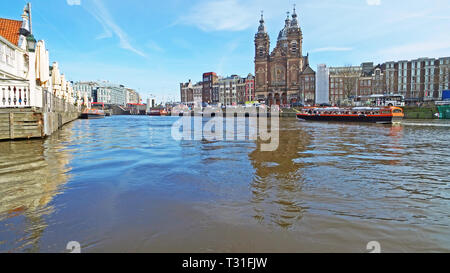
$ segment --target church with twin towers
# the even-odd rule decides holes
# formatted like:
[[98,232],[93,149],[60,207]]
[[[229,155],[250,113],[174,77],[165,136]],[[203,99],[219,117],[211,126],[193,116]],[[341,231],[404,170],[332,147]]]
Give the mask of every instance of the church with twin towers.
[[262,13],[259,27],[255,37],[255,95],[257,99],[266,101],[268,105],[278,104],[283,105],[298,101],[299,100],[300,76],[309,66],[308,56],[303,56],[302,51],[303,36],[299,23],[298,14],[297,16],[295,5],[291,16],[288,11],[284,27],[279,33],[275,47],[270,53],[270,38],[267,32],[263,15]]

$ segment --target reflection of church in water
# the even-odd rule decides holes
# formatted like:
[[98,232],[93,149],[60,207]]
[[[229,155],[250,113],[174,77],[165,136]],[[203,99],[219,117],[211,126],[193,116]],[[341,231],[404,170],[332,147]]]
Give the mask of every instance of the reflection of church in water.
[[256,98],[260,101],[266,101],[269,105],[276,104],[286,104],[298,101],[299,97],[300,75],[308,66],[308,56],[302,56],[302,44],[303,38],[301,29],[299,25],[296,12],[295,7],[291,18],[289,14],[285,21],[285,25],[279,34],[276,46],[270,54],[270,39],[266,29],[263,16],[261,16],[260,25],[255,36],[255,72]]

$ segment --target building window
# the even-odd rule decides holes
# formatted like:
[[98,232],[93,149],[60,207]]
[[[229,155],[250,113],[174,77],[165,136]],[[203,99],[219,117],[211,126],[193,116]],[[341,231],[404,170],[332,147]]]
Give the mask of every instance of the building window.
[[258,48],[258,53],[260,57],[263,57],[264,55],[264,49],[262,46]]
[[297,43],[294,41],[292,44],[292,53],[295,54],[297,53]]
[[14,62],[15,58],[15,51],[9,47],[8,46],[4,46],[6,47],[5,56],[6,54],[6,63],[12,66]]
[[1,44],[0,45],[0,60],[1,62],[5,62],[5,45]]

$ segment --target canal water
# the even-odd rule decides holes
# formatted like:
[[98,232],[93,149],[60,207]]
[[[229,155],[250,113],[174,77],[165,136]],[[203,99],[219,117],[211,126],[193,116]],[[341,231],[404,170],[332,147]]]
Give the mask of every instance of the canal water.
[[407,121],[398,126],[367,124],[308,123],[289,119],[280,119],[280,146],[275,152],[262,152],[259,141],[177,141],[171,138],[171,128],[176,117],[117,116],[100,120],[77,120],[45,140],[0,142],[0,252],[65,252],[68,241],[79,241],[82,252],[366,252],[367,242],[378,241],[383,252],[450,252],[450,123],[446,121]]

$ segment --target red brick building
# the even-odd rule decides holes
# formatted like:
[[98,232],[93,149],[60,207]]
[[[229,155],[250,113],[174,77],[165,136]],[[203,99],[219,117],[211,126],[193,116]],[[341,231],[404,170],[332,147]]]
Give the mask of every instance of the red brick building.
[[217,74],[213,72],[208,72],[210,73],[204,73],[203,76],[203,81],[202,102],[210,104],[217,103],[219,102],[219,94],[216,94],[216,92],[214,92],[214,85],[218,82],[218,78]]
[[316,78],[316,72],[310,67],[308,63],[307,62],[305,70],[301,72],[299,76],[300,80],[300,85],[299,89],[300,93],[300,98],[305,104],[309,105],[313,105],[315,104],[315,100]]
[[432,100],[440,100],[442,96],[442,91],[446,89],[450,88],[449,82],[450,74],[448,69],[450,62],[450,56],[437,59],[431,58],[421,58],[409,61],[387,62],[389,63],[384,64],[385,68],[384,74],[386,86],[386,93],[403,95],[407,102],[414,102]]
[[180,83],[180,90],[181,102],[187,104],[193,104],[194,102],[194,89],[191,80],[190,80],[186,83]]

